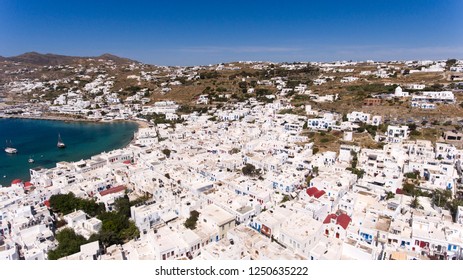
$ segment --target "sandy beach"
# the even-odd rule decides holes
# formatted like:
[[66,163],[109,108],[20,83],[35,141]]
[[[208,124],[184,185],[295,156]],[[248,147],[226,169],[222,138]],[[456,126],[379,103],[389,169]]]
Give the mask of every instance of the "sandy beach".
[[136,120],[123,120],[121,121],[126,121],[135,122],[138,126],[140,128],[147,128],[151,125],[150,124],[148,121]]

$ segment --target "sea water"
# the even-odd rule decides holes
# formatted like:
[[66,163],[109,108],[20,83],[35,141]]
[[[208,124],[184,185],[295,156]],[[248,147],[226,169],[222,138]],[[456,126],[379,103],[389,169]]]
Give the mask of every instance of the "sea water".
[[[0,154],[0,184],[4,187],[8,187],[13,179],[21,179],[26,182],[30,179],[29,172],[29,168],[42,167],[48,168],[55,167],[56,162],[65,161],[77,161],[83,159],[87,159],[94,155],[123,147],[130,143],[134,133],[137,129],[137,124],[133,122],[120,122],[98,123],[19,119],[0,119],[0,147],[2,147]],[[11,142],[13,147],[18,150],[18,154],[7,154],[3,149]],[[60,133],[62,141],[66,144],[66,148],[62,149],[57,148],[58,136]],[[33,159],[34,163],[29,163],[29,159]]]

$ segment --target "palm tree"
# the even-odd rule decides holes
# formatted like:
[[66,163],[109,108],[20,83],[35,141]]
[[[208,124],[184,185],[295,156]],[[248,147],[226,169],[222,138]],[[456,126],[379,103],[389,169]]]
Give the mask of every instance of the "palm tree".
[[419,208],[420,207],[420,203],[418,197],[415,196],[412,201],[411,200],[410,207],[411,207],[415,209]]

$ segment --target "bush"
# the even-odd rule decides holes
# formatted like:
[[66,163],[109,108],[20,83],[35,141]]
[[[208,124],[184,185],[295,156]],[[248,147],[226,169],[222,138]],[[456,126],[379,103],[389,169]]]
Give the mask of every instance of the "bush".
[[284,203],[290,200],[290,197],[288,195],[284,195],[282,201],[279,203]]
[[421,136],[421,132],[417,130],[414,130],[410,132],[410,135],[413,136]]
[[323,143],[331,142],[330,141],[330,139],[326,138],[321,138],[320,142]]
[[406,178],[413,179],[417,179],[418,175],[417,173],[413,172],[407,172],[409,173],[405,173],[404,175]]
[[414,123],[410,123],[412,124],[408,124],[409,130],[411,131],[415,131],[417,129],[417,125]]
[[272,91],[268,89],[260,88],[256,89],[255,88],[255,92],[257,96],[266,95],[271,95],[272,93]]

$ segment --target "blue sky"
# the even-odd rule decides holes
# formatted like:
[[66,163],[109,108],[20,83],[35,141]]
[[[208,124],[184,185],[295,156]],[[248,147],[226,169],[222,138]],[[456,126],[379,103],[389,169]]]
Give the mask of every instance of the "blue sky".
[[240,1],[136,1],[54,1],[42,0],[16,1],[0,0],[0,55],[11,56],[30,51],[85,56],[96,56],[106,52],[158,65],[195,65],[243,60],[288,61],[304,61],[426,59],[463,58],[463,0],[402,0],[298,1]]

